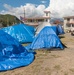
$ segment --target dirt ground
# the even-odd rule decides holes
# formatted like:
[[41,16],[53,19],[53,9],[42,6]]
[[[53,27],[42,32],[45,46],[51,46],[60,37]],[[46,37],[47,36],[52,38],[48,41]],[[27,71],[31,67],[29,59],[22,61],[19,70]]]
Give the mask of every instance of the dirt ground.
[[35,59],[29,66],[23,67],[18,68],[13,70],[2,72],[0,72],[0,75],[74,75],[74,36],[71,36],[70,33],[66,33],[64,36],[64,37],[61,38],[61,41],[68,47],[63,50],[57,49],[59,50],[56,49],[47,51],[45,50],[46,51],[40,50],[35,51],[38,53],[35,55]]

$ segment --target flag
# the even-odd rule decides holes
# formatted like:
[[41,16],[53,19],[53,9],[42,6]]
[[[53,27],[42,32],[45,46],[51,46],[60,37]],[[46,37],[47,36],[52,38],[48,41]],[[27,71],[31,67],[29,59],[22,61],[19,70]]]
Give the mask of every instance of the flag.
[[21,15],[20,17],[20,20],[23,21],[24,21],[24,19]]

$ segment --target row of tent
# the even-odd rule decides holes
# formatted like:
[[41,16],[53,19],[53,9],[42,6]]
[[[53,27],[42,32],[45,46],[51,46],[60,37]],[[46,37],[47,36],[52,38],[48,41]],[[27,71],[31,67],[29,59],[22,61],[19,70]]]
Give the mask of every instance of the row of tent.
[[2,29],[3,31],[9,34],[21,43],[28,43],[32,42],[37,34],[39,34],[39,33],[45,26],[49,26],[55,31],[57,35],[64,34],[64,30],[62,29],[61,25],[55,26],[56,25],[52,26],[51,25],[51,24],[47,22],[43,22],[45,23],[41,23],[37,28],[35,28],[31,26],[29,26],[25,24],[16,24],[16,25],[3,28]]
[[[35,36],[36,29],[30,26],[28,26],[24,24],[19,24],[17,25],[8,27],[0,29],[0,71],[4,71],[13,69],[18,67],[25,66],[26,66],[32,63],[35,57],[34,54],[34,50],[44,48],[50,48],[48,49],[53,48],[57,48],[64,49],[64,46],[60,40],[58,36],[59,34],[63,34],[63,32],[64,34],[63,29],[61,33],[59,29],[60,27],[53,26],[49,26],[47,25],[41,29],[41,31]],[[23,43],[28,43],[26,42],[30,42],[32,43],[24,47],[20,44]]]

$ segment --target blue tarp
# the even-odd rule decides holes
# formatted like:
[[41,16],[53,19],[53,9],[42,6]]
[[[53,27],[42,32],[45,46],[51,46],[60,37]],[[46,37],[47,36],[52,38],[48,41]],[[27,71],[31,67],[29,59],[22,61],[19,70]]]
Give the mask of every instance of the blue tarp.
[[52,28],[54,32],[58,35],[59,32],[58,31],[57,26],[50,26],[50,28]]
[[59,38],[55,32],[50,26],[47,26],[43,28],[40,32],[35,38],[32,43],[33,44],[31,44],[24,48],[32,50],[43,48],[50,48],[48,49],[53,48],[57,48],[64,49],[64,47],[61,42]]
[[27,24],[16,24],[16,25],[3,28],[1,29],[11,35],[13,37],[21,43],[25,43],[32,42],[34,38],[35,31],[34,27],[26,25]]
[[65,34],[64,30],[60,24],[58,26],[57,24],[58,35]]
[[0,71],[10,70],[18,67],[25,66],[26,66],[32,63],[34,59],[34,54],[32,52],[28,52],[20,43],[19,45],[19,42],[13,38],[13,37],[1,30],[0,31]]
[[61,25],[57,25],[57,27],[55,24],[54,26],[50,26],[55,32],[57,35],[65,34],[65,33]]

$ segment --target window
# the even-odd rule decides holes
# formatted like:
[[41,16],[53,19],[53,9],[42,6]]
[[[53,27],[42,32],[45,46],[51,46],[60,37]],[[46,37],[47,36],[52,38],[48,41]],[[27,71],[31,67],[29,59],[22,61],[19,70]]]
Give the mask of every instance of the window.
[[46,19],[46,23],[48,20],[49,19]]
[[70,18],[67,18],[67,21],[70,21]]
[[74,27],[74,24],[72,24],[72,27]]
[[71,27],[71,24],[66,24],[66,27]]
[[73,20],[74,22],[74,17]]
[[48,13],[46,13],[46,16],[48,16]]

